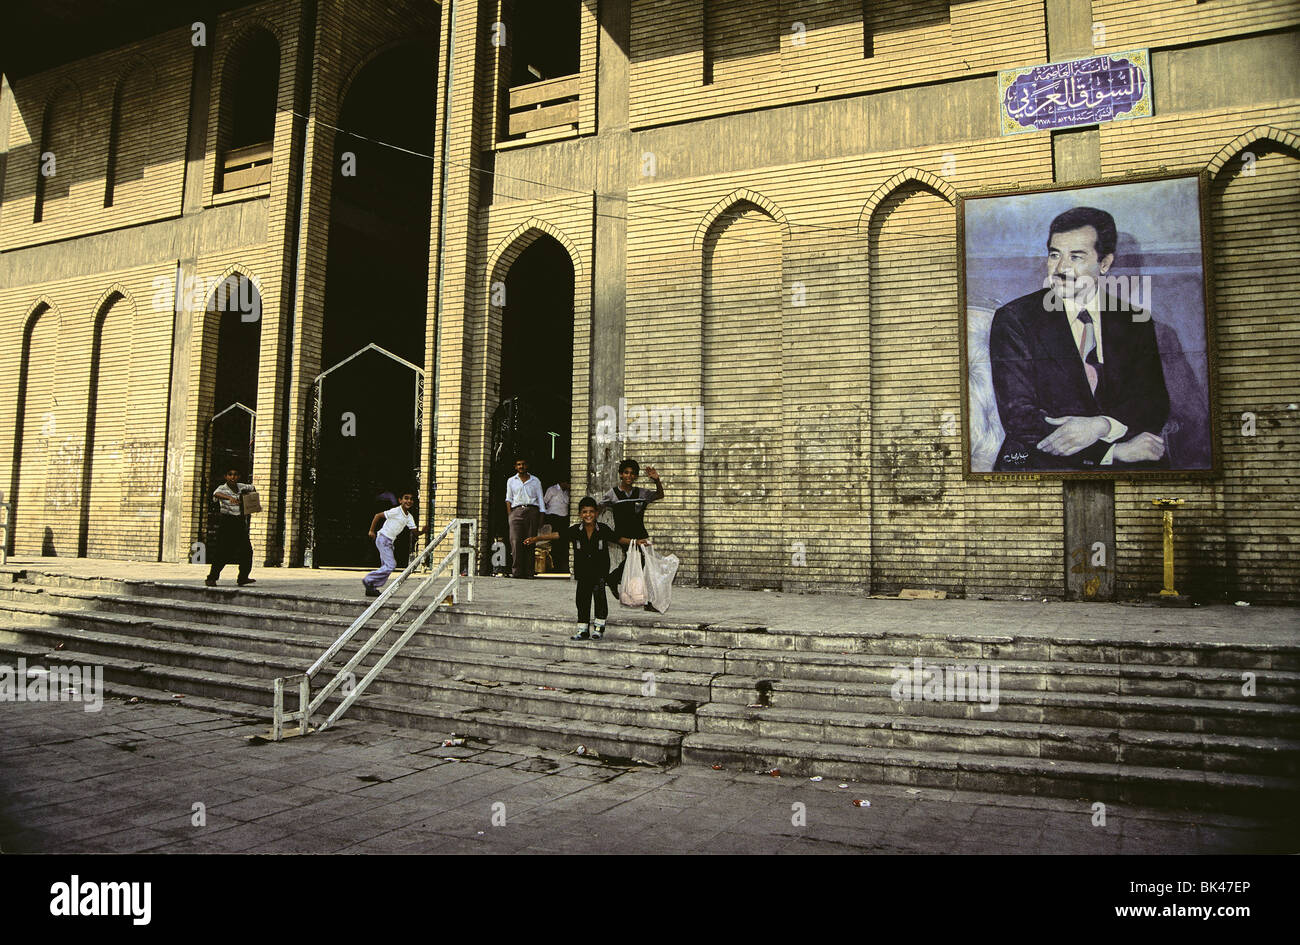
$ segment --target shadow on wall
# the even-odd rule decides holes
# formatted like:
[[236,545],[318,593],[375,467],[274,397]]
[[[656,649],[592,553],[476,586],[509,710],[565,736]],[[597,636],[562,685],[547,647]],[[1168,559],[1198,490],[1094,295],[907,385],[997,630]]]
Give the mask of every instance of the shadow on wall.
[[54,535],[51,527],[45,526],[42,548],[42,556],[47,557],[57,557],[57,552],[54,542]]

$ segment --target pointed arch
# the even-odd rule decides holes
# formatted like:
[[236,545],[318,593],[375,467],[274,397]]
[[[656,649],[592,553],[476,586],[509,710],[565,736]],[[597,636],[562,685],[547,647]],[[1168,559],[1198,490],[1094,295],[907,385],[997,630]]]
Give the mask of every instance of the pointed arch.
[[[242,319],[243,283],[250,285],[255,296],[255,304],[261,316],[266,316],[262,306],[263,293],[261,279],[243,263],[235,263],[226,267],[216,279],[201,283],[205,293],[202,311],[202,339],[204,364],[211,364],[216,384],[212,395],[220,399],[223,373],[222,344],[221,339],[227,330],[225,316],[236,310],[241,313],[241,322],[249,321],[258,334],[249,353],[257,363],[244,366],[244,370],[252,369],[254,390],[260,374],[261,331],[264,317],[248,320]],[[238,283],[237,287],[231,285],[232,281]],[[215,404],[219,408],[225,404]]]
[[[525,218],[493,246],[482,275],[483,346],[475,367],[484,405],[483,415],[475,418],[475,435],[487,476],[479,494],[484,521],[496,528],[507,475],[498,475],[500,458],[493,450],[496,419],[510,402],[556,433],[546,462],[535,453],[534,474],[557,481],[564,465],[570,477],[585,484],[585,421],[590,383],[591,296],[588,271],[579,245],[562,226],[537,216]],[[554,381],[537,375],[526,366],[534,356],[554,365]],[[524,446],[511,435],[494,446],[512,451]],[[572,282],[563,270],[565,260],[572,271]]]
[[693,252],[698,253],[702,250],[707,234],[719,217],[736,204],[746,202],[756,206],[774,220],[780,226],[783,240],[790,238],[790,226],[786,215],[776,203],[762,194],[749,188],[738,188],[716,202],[704,216],[697,228],[693,244]]
[[[717,202],[701,223],[692,264],[699,267],[699,319],[698,373],[692,378],[701,408],[702,447],[694,457],[676,456],[698,469],[701,514],[696,535],[700,578],[703,583],[747,587],[778,586],[785,569],[779,538],[783,499],[775,484],[788,479],[782,461],[792,443],[784,418],[786,358],[782,354],[793,337],[782,315],[790,228],[781,209],[760,193],[741,189]],[[739,484],[730,469],[744,468],[752,483]],[[677,369],[695,359],[682,351]],[[726,552],[737,547],[746,548],[743,557]]]
[[1230,161],[1255,142],[1265,139],[1300,155],[1300,137],[1296,134],[1274,126],[1261,125],[1239,135],[1223,147],[1207,165],[1207,171],[1213,176],[1218,175]]
[[413,33],[396,38],[375,47],[359,58],[339,84],[336,99],[336,109],[341,109],[358,76],[371,64],[386,54],[404,48],[428,50],[433,57],[435,69],[437,64],[436,49],[436,37],[432,35]]
[[107,311],[119,298],[125,300],[135,312],[136,304],[133,294],[119,282],[113,282],[101,295],[91,310],[96,323],[103,318]]
[[215,169],[217,193],[266,183],[270,180],[270,165],[273,158],[278,111],[285,91],[285,38],[274,25],[259,19],[244,25],[224,49],[218,69],[216,128],[217,160]]
[[114,87],[105,177],[104,206],[109,207],[121,202],[123,186],[136,182],[135,190],[139,189],[152,152],[155,101],[154,92],[157,86],[157,72],[148,60],[136,55],[120,72]]
[[[52,319],[57,350],[57,335],[62,319],[61,310],[48,295],[42,294],[33,301],[23,316],[17,393],[15,407],[11,469],[7,500],[12,504],[6,551],[12,554],[18,549],[17,538],[21,533],[27,545],[23,553],[40,547],[19,525],[27,525],[29,518],[35,527],[44,483],[37,469],[41,467],[31,458],[32,447],[25,443],[32,433],[29,422],[34,336],[43,319]],[[51,365],[36,365],[42,379],[47,380],[52,393],[53,373]],[[22,471],[25,465],[29,474],[25,483]],[[32,477],[38,480],[37,486],[30,485]],[[38,414],[30,419],[40,420]],[[36,433],[41,429],[38,423]]]
[[899,188],[911,182],[930,190],[954,206],[959,196],[956,190],[944,179],[930,172],[914,167],[907,167],[897,173],[882,184],[866,202],[859,216],[858,225],[859,232],[866,233],[872,221],[872,217],[880,204]]
[[25,312],[22,320],[24,333],[29,332],[35,319],[49,310],[55,311],[56,315],[61,317],[61,311],[48,295],[41,293],[32,303]]
[[245,277],[249,281],[260,297],[263,293],[261,279],[250,269],[242,263],[235,263],[230,265],[214,280],[207,284],[213,287],[205,296],[205,311],[213,301],[218,288],[230,278],[237,275]]
[[[103,294],[93,309],[92,343],[83,440],[79,524],[77,532],[77,557],[108,556],[122,538],[120,509],[123,495],[129,492],[129,476],[122,464],[129,409],[132,353],[131,346],[136,308],[133,296],[119,283],[114,283]],[[110,330],[108,365],[104,364],[106,328]],[[120,305],[121,316],[114,315],[111,330],[108,325],[109,317]],[[92,504],[98,507],[92,522]]]
[[[69,163],[80,164],[80,160],[72,160],[79,150],[79,120],[82,110],[82,94],[78,85],[70,80],[62,82],[47,98],[42,113],[39,144],[36,154],[35,181],[35,198],[32,223],[44,222],[51,201],[69,195],[69,182],[75,175],[67,169]],[[47,152],[53,155],[55,173],[48,178],[44,172],[44,156]]]
[[260,32],[268,33],[275,42],[278,48],[282,50],[286,42],[286,38],[280,26],[271,19],[263,17],[259,17],[245,21],[240,26],[235,34],[229,38],[222,60],[222,73],[223,79],[226,67],[230,64],[232,54],[240,51],[244,44]]
[[490,297],[491,288],[527,248],[542,236],[550,236],[562,245],[568,253],[573,263],[576,282],[583,272],[583,261],[576,243],[554,224],[536,217],[531,217],[519,225],[500,241],[489,257],[486,271],[488,276],[485,288]]

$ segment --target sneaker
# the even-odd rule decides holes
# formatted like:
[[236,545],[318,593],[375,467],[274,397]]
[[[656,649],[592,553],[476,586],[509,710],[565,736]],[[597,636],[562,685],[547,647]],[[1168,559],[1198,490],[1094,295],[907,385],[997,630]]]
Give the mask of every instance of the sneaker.
[[363,585],[365,589],[365,595],[368,597],[379,597],[381,593],[379,589],[373,587],[363,582]]
[[580,630],[571,636],[571,640],[589,640],[592,636],[586,627]]
[[594,640],[598,640],[603,638],[605,628],[603,626],[597,625],[590,631],[590,638]]
[[237,585],[242,586],[253,584],[257,583],[255,579],[249,578],[241,578],[237,580]]

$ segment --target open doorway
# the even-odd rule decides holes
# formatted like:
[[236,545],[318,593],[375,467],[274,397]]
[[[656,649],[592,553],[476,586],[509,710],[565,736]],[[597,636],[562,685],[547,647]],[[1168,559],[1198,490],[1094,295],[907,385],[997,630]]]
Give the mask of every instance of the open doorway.
[[567,250],[551,236],[540,236],[518,255],[504,278],[505,298],[502,314],[500,401],[492,420],[488,521],[490,538],[508,543],[508,525],[505,508],[505,485],[517,454],[528,460],[531,474],[538,476],[544,489],[570,477],[572,412],[574,268]]
[[245,273],[234,273],[220,283],[207,302],[207,325],[215,327],[214,391],[205,431],[205,478],[201,484],[201,501],[199,506],[200,540],[206,540],[207,529],[211,527],[211,494],[229,468],[237,469],[241,475],[240,482],[256,483],[253,466],[261,334],[261,319],[249,317],[251,312],[261,313],[261,298],[256,286]]
[[[357,74],[345,96],[335,141],[321,362],[323,370],[315,451],[309,468],[309,555],[312,566],[377,567],[379,557],[367,531],[374,514],[395,504],[391,497],[418,488],[421,416],[418,403],[425,360],[431,196],[434,177],[432,154],[436,57],[431,46],[413,42],[380,53]],[[416,509],[426,507],[425,497],[418,496]],[[399,562],[407,549],[396,548]]]

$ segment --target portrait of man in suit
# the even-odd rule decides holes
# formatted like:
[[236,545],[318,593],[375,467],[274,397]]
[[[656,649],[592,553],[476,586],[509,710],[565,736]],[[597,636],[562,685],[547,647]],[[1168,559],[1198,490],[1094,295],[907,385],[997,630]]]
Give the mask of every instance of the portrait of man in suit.
[[993,471],[1110,471],[1169,468],[1164,431],[1170,413],[1170,401],[1152,313],[1119,296],[1107,275],[1115,264],[1118,233],[1114,217],[1107,211],[1078,205],[1053,217],[1047,230],[1045,287],[996,308],[988,336],[988,358],[996,407],[1004,434],[993,465]]

